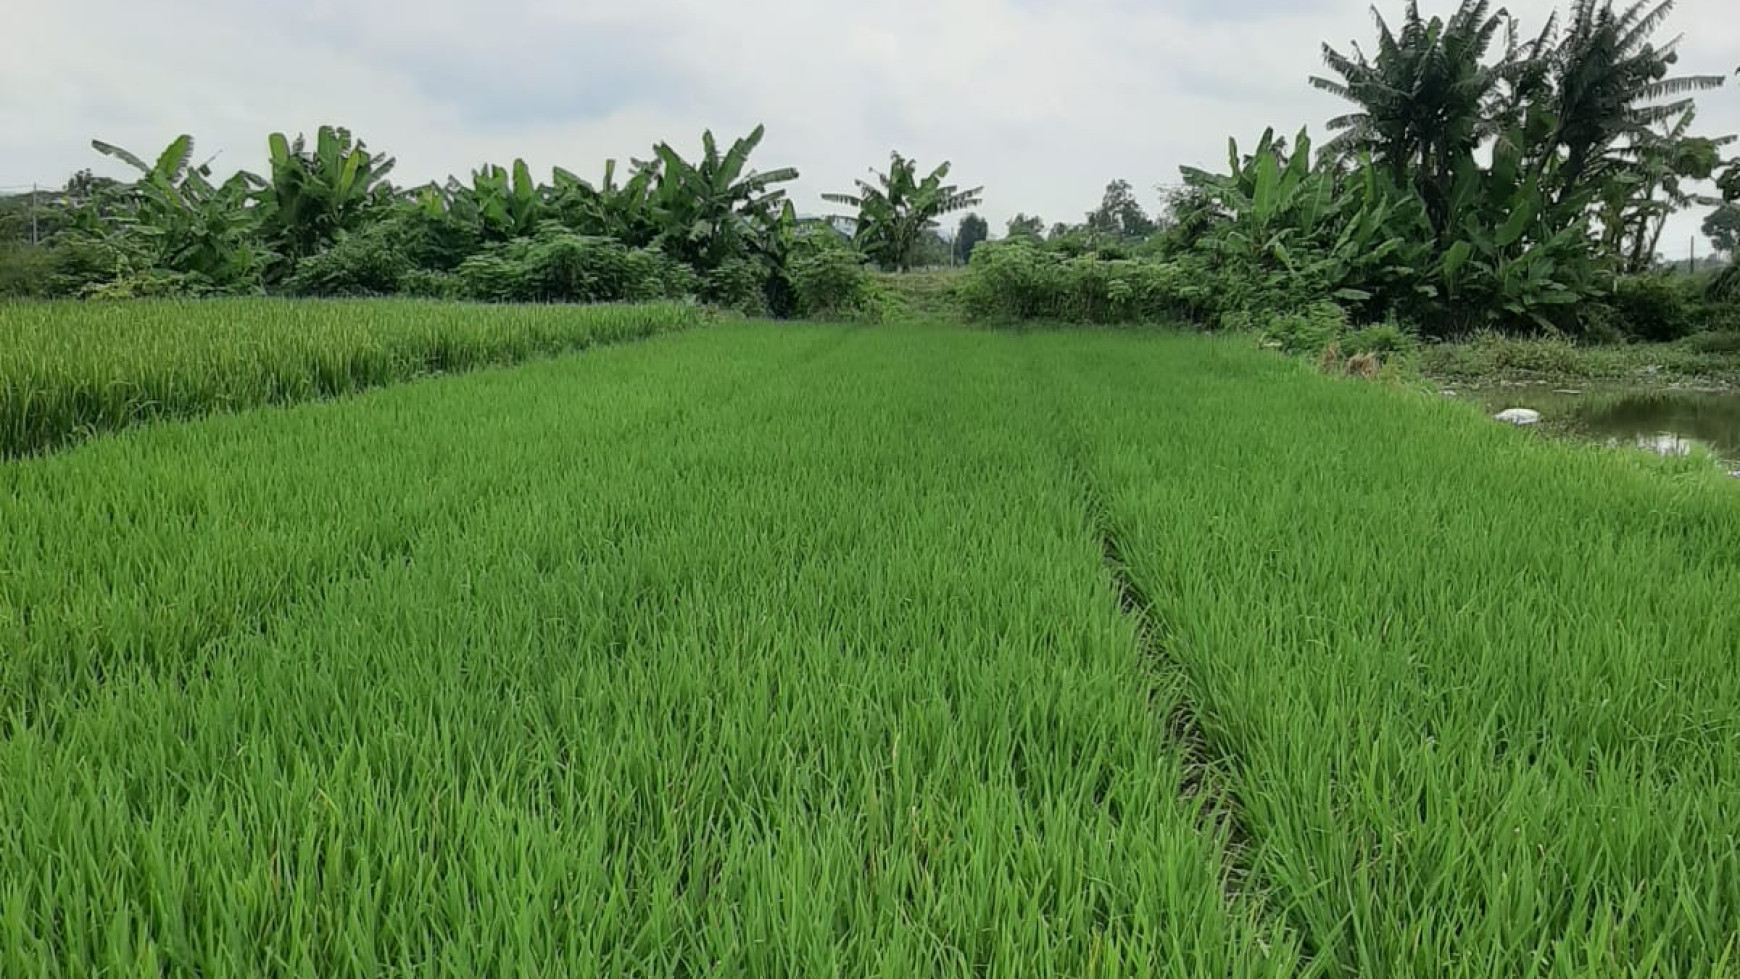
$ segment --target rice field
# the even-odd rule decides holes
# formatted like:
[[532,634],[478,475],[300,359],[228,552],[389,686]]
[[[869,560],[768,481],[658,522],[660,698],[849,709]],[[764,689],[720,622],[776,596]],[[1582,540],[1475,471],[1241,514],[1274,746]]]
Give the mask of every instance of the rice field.
[[1241,343],[1194,336],[736,323],[332,400],[148,426],[0,467],[0,976],[239,976],[1713,976],[1740,972],[1740,492],[1717,476],[1496,427],[1470,406],[1312,373]]
[[307,301],[256,300],[83,303],[0,303],[0,458],[26,455],[139,423],[263,405],[285,404],[344,394],[427,375],[508,363],[692,327],[703,319],[699,308],[675,304],[640,306],[481,306],[423,301]]

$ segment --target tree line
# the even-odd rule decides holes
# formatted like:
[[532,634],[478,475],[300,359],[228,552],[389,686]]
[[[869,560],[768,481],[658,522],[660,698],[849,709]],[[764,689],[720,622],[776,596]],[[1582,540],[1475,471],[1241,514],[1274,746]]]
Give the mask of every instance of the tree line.
[[[1248,145],[1230,139],[1225,170],[1183,168],[1160,213],[1147,214],[1128,180],[1112,181],[1097,208],[1072,225],[1018,213],[995,243],[983,218],[969,212],[948,244],[936,233],[940,218],[981,204],[983,189],[952,184],[947,162],[928,170],[898,152],[849,191],[822,196],[846,211],[826,219],[799,217],[785,191],[796,169],[752,167],[763,129],[723,146],[708,132],[693,160],[660,142],[645,160],[606,161],[596,180],[559,168],[539,179],[523,160],[416,187],[393,185],[394,161],[340,127],[323,127],[311,138],[270,135],[267,172],[217,178],[184,135],[150,160],[99,140],[93,147],[136,171],[125,184],[80,173],[38,216],[49,245],[0,257],[0,291],[83,296],[178,295],[268,291],[302,295],[407,294],[495,300],[596,300],[684,296],[755,312],[794,316],[859,309],[875,302],[866,267],[897,271],[948,261],[970,262],[979,312],[1075,318],[1186,316],[1211,326],[1239,328],[1331,303],[1352,323],[1396,321],[1436,337],[1487,329],[1669,338],[1690,328],[1678,293],[1651,277],[1668,216],[1693,204],[1718,205],[1705,226],[1716,243],[1731,248],[1740,229],[1740,163],[1724,155],[1735,138],[1697,133],[1695,95],[1722,86],[1724,75],[1678,73],[1675,41],[1657,39],[1674,2],[1577,0],[1534,30],[1484,0],[1465,0],[1447,17],[1424,17],[1410,0],[1394,24],[1374,9],[1375,46],[1321,49],[1327,70],[1309,83],[1347,102],[1323,140],[1268,131]],[[1740,278],[1729,268],[1711,281],[1707,298],[1718,305],[1740,302]]]
[[[1329,121],[1327,141],[1266,131],[1253,145],[1230,140],[1225,170],[1182,169],[1182,183],[1170,189],[1163,219],[1153,223],[1128,198],[1128,184],[1114,183],[1084,225],[1051,227],[1025,213],[1010,221],[1007,242],[978,250],[979,277],[996,284],[971,291],[987,312],[1054,317],[1146,317],[1171,312],[1221,326],[1248,327],[1329,305],[1353,323],[1399,322],[1428,335],[1449,336],[1484,329],[1551,332],[1600,338],[1670,339],[1700,325],[1687,303],[1699,304],[1707,324],[1740,329],[1740,275],[1729,269],[1692,288],[1651,277],[1667,217],[1693,204],[1717,206],[1706,226],[1722,246],[1733,247],[1740,163],[1723,155],[1735,137],[1697,134],[1695,95],[1722,86],[1724,75],[1677,73],[1676,41],[1655,39],[1673,8],[1672,0],[1629,4],[1578,0],[1534,31],[1483,0],[1466,0],[1448,17],[1425,18],[1411,0],[1394,26],[1376,9],[1374,50],[1321,48],[1328,71],[1310,83],[1348,102],[1348,110]],[[1695,189],[1712,181],[1714,195]]]
[[28,267],[10,277],[14,292],[102,298],[275,292],[299,295],[409,294],[493,300],[572,301],[689,297],[757,313],[819,313],[862,299],[865,261],[901,271],[935,253],[937,217],[979,203],[981,190],[947,184],[948,163],[927,171],[900,153],[851,193],[828,197],[853,209],[846,221],[798,217],[784,187],[799,176],[795,167],[756,170],[751,161],[765,134],[761,127],[725,146],[706,131],[700,155],[690,160],[666,142],[624,167],[609,159],[595,181],[559,167],[540,180],[523,160],[477,168],[466,178],[402,188],[391,181],[396,162],[341,127],[326,126],[310,138],[275,133],[268,137],[268,170],[215,177],[210,162],[198,163],[194,138],[181,135],[151,159],[99,139],[92,146],[137,173],[130,183],[79,174],[39,210],[46,247],[32,250]]

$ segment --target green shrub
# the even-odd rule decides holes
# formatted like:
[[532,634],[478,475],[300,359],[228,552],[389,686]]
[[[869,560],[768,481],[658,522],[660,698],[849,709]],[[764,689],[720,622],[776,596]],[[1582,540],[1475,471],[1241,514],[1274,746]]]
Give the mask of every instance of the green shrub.
[[1623,317],[1619,310],[1608,303],[1592,301],[1580,304],[1575,308],[1577,334],[1583,342],[1601,345],[1620,344],[1626,342],[1628,338],[1623,326]]
[[1375,354],[1387,358],[1411,352],[1416,347],[1416,339],[1409,330],[1394,322],[1386,321],[1355,330],[1343,336],[1339,342],[1344,353],[1351,355],[1366,353]]
[[857,314],[868,308],[874,302],[874,290],[862,256],[830,232],[825,236],[813,236],[800,244],[789,261],[787,276],[795,298],[796,313],[802,316],[819,317]]
[[966,268],[893,273],[869,272],[869,290],[877,312],[896,310],[905,314],[930,317],[958,318],[965,314],[959,291],[968,274]]
[[337,297],[392,295],[401,291],[403,279],[412,271],[412,263],[397,246],[387,225],[377,224],[359,233],[343,236],[328,250],[301,260],[283,286],[291,295]]
[[1581,374],[1579,351],[1570,341],[1562,338],[1548,338],[1528,339],[1511,337],[1488,331],[1477,335],[1469,345],[1477,362],[1485,372],[1524,372],[1548,374]]
[[455,274],[462,298],[493,302],[508,302],[525,299],[529,291],[524,282],[524,268],[522,263],[508,258],[498,250],[467,257],[458,267]]
[[462,298],[464,295],[459,277],[454,273],[421,269],[411,269],[402,276],[399,284],[401,295],[418,298],[451,300]]
[[1717,332],[1740,331],[1740,299],[1727,302],[1707,302],[1695,304],[1690,315],[1696,332]]
[[105,284],[146,273],[150,266],[149,260],[137,247],[134,239],[119,235],[101,236],[79,233],[67,233],[58,237],[49,248],[51,271],[48,292],[56,296],[83,296],[102,288]]
[[1698,334],[1691,337],[1685,341],[1686,348],[1694,352],[1704,354],[1740,354],[1740,328],[1736,328]]
[[1346,312],[1333,302],[1318,302],[1307,305],[1298,311],[1271,315],[1262,333],[1264,343],[1277,347],[1285,353],[1314,353],[1340,341],[1348,328]]
[[1692,332],[1693,324],[1685,295],[1668,280],[1655,276],[1624,277],[1617,281],[1611,303],[1618,313],[1621,328],[1630,338],[1651,342],[1665,342],[1679,339]]
[[549,225],[532,238],[516,239],[464,260],[455,272],[458,296],[485,301],[552,302],[593,302],[644,301],[693,295],[697,283],[693,273],[656,249],[632,249],[614,239],[577,235]]
[[23,243],[0,243],[0,298],[40,298],[50,294],[53,260],[47,248]]
[[749,316],[764,316],[768,313],[767,290],[768,274],[760,263],[746,259],[731,259],[704,274],[701,279],[701,296],[707,302],[718,307],[742,313]]
[[977,317],[1093,323],[1173,322],[1194,317],[1196,310],[1187,273],[1174,263],[1142,259],[1105,259],[1089,253],[1073,257],[1023,241],[977,247],[959,292],[965,312]]
[[1705,299],[1718,302],[1740,302],[1740,263],[1730,263],[1710,280],[1706,289]]

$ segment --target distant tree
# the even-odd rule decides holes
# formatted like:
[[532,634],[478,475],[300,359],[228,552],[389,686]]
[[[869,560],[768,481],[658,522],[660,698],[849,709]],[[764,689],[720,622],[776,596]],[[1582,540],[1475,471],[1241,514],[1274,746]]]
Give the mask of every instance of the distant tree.
[[1740,245],[1740,205],[1729,201],[1711,211],[1705,218],[1702,224],[1702,231],[1712,244],[1715,250],[1732,256]]
[[986,240],[989,232],[986,220],[974,213],[969,213],[962,218],[957,231],[954,245],[957,258],[963,263],[970,261],[972,253],[978,244]]
[[1141,239],[1152,235],[1157,229],[1155,222],[1148,216],[1137,200],[1130,183],[1118,178],[1107,185],[1100,206],[1086,216],[1086,227],[1090,232],[1128,239]]
[[1042,218],[1036,215],[1030,216],[1024,213],[1019,213],[1007,221],[1006,230],[1007,238],[1029,238],[1038,239],[1043,237],[1045,230],[1045,224]]
[[967,189],[944,183],[951,166],[946,161],[921,178],[914,160],[892,152],[890,166],[886,173],[871,170],[875,183],[859,180],[853,193],[822,194],[824,201],[856,208],[856,240],[863,251],[886,269],[905,271],[913,266],[922,235],[933,230],[938,217],[980,204],[982,187]]
[[933,228],[922,232],[913,247],[907,268],[935,268],[949,265],[954,254],[954,245]]
[[1047,240],[1055,240],[1063,238],[1073,233],[1076,229],[1065,222],[1058,222],[1053,224],[1047,235]]

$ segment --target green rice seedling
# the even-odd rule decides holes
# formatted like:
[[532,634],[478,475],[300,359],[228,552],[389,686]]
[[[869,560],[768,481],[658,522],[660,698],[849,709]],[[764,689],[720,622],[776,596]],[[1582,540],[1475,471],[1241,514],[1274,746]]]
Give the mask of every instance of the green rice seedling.
[[1132,579],[1152,600],[1168,654],[1183,668],[1208,741],[1226,760],[1253,841],[1253,872],[1279,890],[1318,962],[1345,976],[1716,976],[1740,967],[1740,674],[1734,668],[1740,611],[1740,491],[1713,473],[1667,476],[1651,459],[1535,439],[1442,399],[1333,382],[1229,343],[1191,338],[1049,335],[1029,340],[1030,355],[1052,380],[1056,409],[1076,430]]
[[1290,925],[1257,888],[1229,895],[1227,842],[1202,813],[1167,725],[1182,688],[1177,675],[1144,658],[1114,590],[1082,487],[1020,348],[993,334],[906,327],[870,330],[744,324],[336,401],[137,430],[57,455],[0,465],[0,641],[7,649],[0,762],[0,974],[23,976],[736,975],[773,976],[1309,976]]
[[353,392],[430,373],[459,371],[644,337],[696,325],[702,315],[698,308],[674,304],[643,306],[480,306],[427,302],[326,302],[264,300],[0,304],[0,457],[23,455],[153,419],[186,417],[250,406],[291,403]]
[[907,324],[872,329],[736,323],[597,352],[329,401],[139,429],[0,470],[0,975],[424,975],[1713,976],[1740,963],[1740,676],[1731,667],[1740,617],[1740,491],[1714,472],[1538,438],[1439,397],[1339,381],[1236,341],[1161,334],[990,332]]

